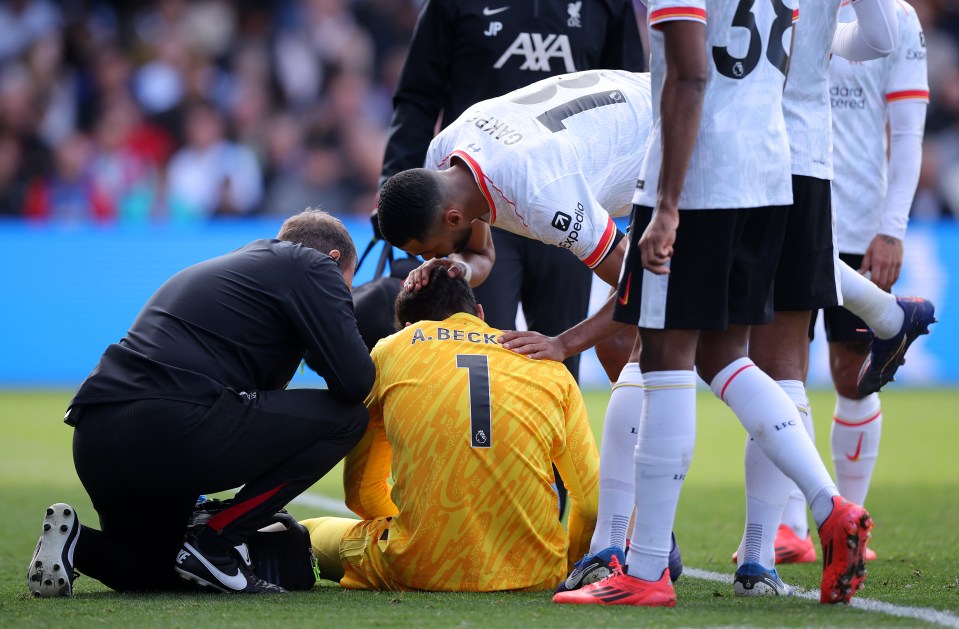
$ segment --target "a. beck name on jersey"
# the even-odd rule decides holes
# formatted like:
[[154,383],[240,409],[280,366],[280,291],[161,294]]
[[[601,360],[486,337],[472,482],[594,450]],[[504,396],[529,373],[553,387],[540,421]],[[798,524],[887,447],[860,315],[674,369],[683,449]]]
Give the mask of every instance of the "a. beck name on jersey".
[[484,333],[439,327],[436,328],[436,336],[427,336],[424,332],[422,328],[418,327],[414,330],[410,344],[416,344],[417,342],[436,341],[455,341],[498,345],[496,338],[498,334],[492,333]]

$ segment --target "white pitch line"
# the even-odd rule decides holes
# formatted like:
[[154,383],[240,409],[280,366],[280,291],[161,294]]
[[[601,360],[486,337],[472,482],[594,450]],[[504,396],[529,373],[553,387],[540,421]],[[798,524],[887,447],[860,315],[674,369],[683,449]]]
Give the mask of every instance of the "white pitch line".
[[334,499],[324,495],[309,493],[303,493],[291,501],[294,503],[313,508],[322,509],[337,515],[343,515],[357,517],[345,505],[343,499]]
[[[953,629],[959,629],[959,616],[943,611],[927,608],[901,606],[875,600],[858,597],[852,599],[850,605],[855,608],[899,617],[915,619]],[[699,579],[730,584],[732,583],[732,575],[692,568],[684,568],[683,575]],[[818,601],[820,597],[819,589],[809,590],[795,588],[794,595],[804,598]]]
[[[901,606],[874,600],[857,597],[851,601],[851,607],[893,616],[915,619],[953,629],[959,629],[959,616],[943,611],[927,608]],[[292,502],[308,507],[320,509],[337,515],[356,516],[347,508],[342,500],[314,493],[303,493]],[[687,567],[683,571],[684,576],[721,583],[731,584],[733,575]],[[803,598],[818,601],[820,597],[819,589],[807,590],[795,588],[794,595]]]

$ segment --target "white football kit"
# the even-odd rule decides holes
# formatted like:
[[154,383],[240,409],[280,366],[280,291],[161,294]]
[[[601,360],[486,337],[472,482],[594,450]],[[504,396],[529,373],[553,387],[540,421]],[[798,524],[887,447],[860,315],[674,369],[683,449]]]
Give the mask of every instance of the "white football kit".
[[665,65],[662,34],[656,26],[672,20],[693,20],[706,24],[706,49],[709,56],[707,81],[699,134],[690,162],[679,204],[680,209],[729,209],[787,205],[792,202],[789,149],[781,103],[788,51],[783,41],[792,23],[793,11],[780,0],[753,3],[745,0],[650,0],[648,4],[651,60],[653,123],[634,203],[654,207],[662,159],[662,144],[659,109]]
[[793,174],[831,181],[833,176],[830,107],[828,88],[829,53],[837,25],[837,15],[841,0],[813,0],[800,2],[797,12],[798,23],[792,32],[794,38],[788,76],[783,95],[783,109],[790,145]]
[[452,158],[460,158],[471,170],[491,209],[490,224],[525,237],[569,249],[592,269],[606,257],[615,241],[616,228],[610,217],[628,215],[637,176],[644,154],[651,117],[649,74],[612,70],[593,70],[549,78],[503,96],[477,103],[433,139],[427,152],[425,168],[439,170],[449,168]]
[[[928,103],[929,95],[925,41],[915,10],[904,2],[897,2],[899,37],[895,51],[889,57],[863,62],[852,62],[834,56],[830,64],[830,94],[832,106],[836,179],[833,183],[833,201],[839,250],[845,253],[863,254],[877,232],[900,238],[904,238],[915,182],[914,178],[905,194],[887,199],[887,169],[903,166],[887,162],[888,139],[886,129],[889,104],[913,100]],[[845,3],[838,16],[843,23],[856,19],[852,8]],[[920,155],[892,155],[893,160],[910,159],[918,163],[911,165],[917,174]]]

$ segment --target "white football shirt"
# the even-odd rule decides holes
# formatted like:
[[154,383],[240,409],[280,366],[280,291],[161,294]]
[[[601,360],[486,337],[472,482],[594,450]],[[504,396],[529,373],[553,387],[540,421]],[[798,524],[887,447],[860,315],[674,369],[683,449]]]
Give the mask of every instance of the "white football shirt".
[[610,216],[628,216],[651,120],[649,74],[612,70],[593,70],[548,78],[498,98],[477,103],[433,139],[427,153],[425,167],[436,170],[448,169],[453,158],[460,158],[469,166],[491,209],[491,224],[519,235],[569,249],[592,269],[610,252],[617,230]]
[[841,0],[799,0],[798,21],[791,32],[794,38],[788,76],[783,96],[783,110],[790,146],[793,174],[828,180],[833,178],[832,142],[828,80],[830,50],[837,23],[837,15]]
[[[879,229],[885,202],[887,182],[887,103],[909,99],[929,100],[925,41],[919,20],[913,8],[901,0],[897,0],[898,42],[893,53],[889,57],[863,62],[853,62],[834,56],[830,64],[830,93],[833,116],[835,174],[832,191],[838,246],[842,253],[863,254]],[[844,4],[838,17],[844,22],[855,20],[855,14],[850,5]],[[903,207],[899,218],[904,232],[909,208]]]
[[706,24],[706,50],[709,57],[706,91],[699,135],[692,155],[680,201],[680,209],[728,209],[792,204],[789,147],[782,110],[782,95],[788,51],[784,44],[784,35],[792,23],[793,11],[780,0],[649,0],[649,13],[653,118],[645,161],[633,200],[640,205],[654,206],[662,159],[661,129],[659,106],[665,72],[664,41],[659,27],[672,20],[691,20]]

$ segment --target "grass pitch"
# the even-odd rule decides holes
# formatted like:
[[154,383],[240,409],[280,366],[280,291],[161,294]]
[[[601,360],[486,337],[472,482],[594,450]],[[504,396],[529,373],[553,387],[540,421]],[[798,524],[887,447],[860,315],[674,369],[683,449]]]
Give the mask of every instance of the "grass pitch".
[[[288,626],[376,627],[743,627],[874,627],[959,626],[959,480],[954,455],[959,438],[959,390],[906,391],[893,388],[883,396],[884,431],[879,461],[867,503],[876,523],[872,546],[881,558],[870,564],[866,587],[855,600],[883,602],[879,612],[844,606],[826,606],[801,598],[739,599],[732,595],[732,585],[684,576],[677,585],[678,606],[674,609],[601,608],[552,605],[549,594],[460,594],[348,592],[326,582],[309,591],[281,597],[244,597],[220,595],[116,595],[90,578],[77,579],[74,599],[33,599],[26,592],[25,572],[46,506],[59,500],[74,504],[83,522],[95,523],[95,514],[72,469],[71,430],[60,422],[70,392],[0,392],[0,491],[4,501],[0,525],[0,626],[231,627]],[[742,455],[745,433],[729,410],[706,392],[700,394],[697,448],[681,501],[675,529],[688,567],[731,576],[730,554],[738,545],[744,514]],[[829,461],[828,430],[833,401],[829,392],[812,393],[819,448]],[[781,566],[780,572],[785,581],[804,589],[819,588],[820,566]],[[589,392],[586,397],[598,440],[608,392]],[[311,489],[315,493],[342,497],[338,469]],[[130,515],[130,526],[149,516],[149,496],[143,495],[143,509]],[[298,517],[321,515],[295,504],[289,508]],[[921,609],[908,618],[890,615],[906,607]],[[135,556],[126,569],[135,572]]]

